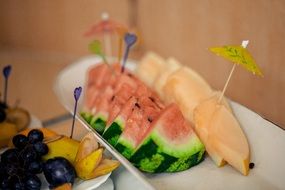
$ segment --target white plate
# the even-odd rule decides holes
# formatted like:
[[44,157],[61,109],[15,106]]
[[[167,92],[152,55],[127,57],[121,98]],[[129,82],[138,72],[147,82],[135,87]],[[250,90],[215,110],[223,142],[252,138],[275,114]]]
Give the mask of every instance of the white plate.
[[[83,181],[77,178],[76,179],[72,187],[73,190],[92,190],[97,188],[101,185],[103,185],[99,188],[103,190],[113,190],[113,185],[112,180],[107,180],[109,177],[111,173],[109,173],[109,174],[92,179]],[[39,177],[41,178],[42,184],[41,189],[44,190],[49,190],[49,186],[46,180],[45,179],[43,174],[42,173]],[[103,183],[108,182],[105,184]]]
[[[267,121],[254,112],[235,102],[231,101],[231,105],[235,114],[248,138],[251,150],[251,162],[255,163],[254,169],[250,171],[249,176],[243,176],[228,165],[218,169],[208,157],[200,164],[186,171],[170,174],[166,173],[162,174],[150,174],[142,173],[134,167],[112,147],[93,130],[89,126],[78,114],[77,119],[89,130],[94,131],[96,137],[135,177],[141,181],[144,188],[152,188],[168,190],[169,189],[245,189],[284,189],[285,185],[285,164],[284,160],[285,156],[285,131],[273,124]],[[74,105],[73,91],[75,87],[80,86],[84,87],[87,69],[91,66],[100,62],[100,58],[94,56],[90,56],[82,59],[67,67],[60,72],[55,82],[54,89],[57,96],[61,103],[71,112]],[[131,70],[135,68],[135,61],[129,61],[126,66]],[[79,111],[82,107],[82,97],[79,101]],[[81,96],[84,97],[84,92]],[[132,187],[131,182],[129,187]]]

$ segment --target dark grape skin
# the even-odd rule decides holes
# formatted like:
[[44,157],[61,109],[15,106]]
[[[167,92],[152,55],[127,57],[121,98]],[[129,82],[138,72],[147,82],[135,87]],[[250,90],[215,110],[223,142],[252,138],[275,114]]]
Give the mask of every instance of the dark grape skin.
[[37,153],[33,147],[34,146],[26,146],[20,153],[20,159],[22,159],[24,163],[29,163],[39,159],[39,157]]
[[46,161],[45,165],[44,163],[43,171],[46,179],[50,185],[52,187],[56,187],[65,183],[69,183],[73,184],[76,176],[76,172],[74,168],[70,162],[66,159],[62,157],[56,157]]
[[0,122],[3,122],[6,118],[6,113],[4,109],[0,108]]
[[42,132],[43,131],[41,131],[37,129],[32,129],[28,134],[28,136],[27,136],[29,140],[29,142],[32,144],[36,144],[34,143],[39,142],[43,141],[44,136]]
[[19,153],[17,149],[13,148],[12,149],[8,149],[4,152],[1,155],[1,162],[5,164],[6,163],[14,163],[19,161],[18,156],[19,158]]
[[40,160],[38,160],[28,163],[26,167],[25,168],[27,171],[33,174],[38,174],[42,172],[42,168],[43,164]]
[[17,135],[15,135],[12,140],[13,143],[15,147],[21,150],[22,149],[28,144],[28,139],[25,135],[19,134]]
[[1,189],[6,190],[12,189],[10,187],[10,182],[8,178],[6,178],[2,180],[0,185],[0,189],[3,190]]
[[48,146],[44,143],[42,142],[38,142],[33,145],[34,147],[34,148],[38,154],[39,156],[43,156],[47,154],[49,150]]
[[11,189],[18,190],[23,190],[27,189],[25,187],[25,185],[17,175],[13,175],[9,177],[9,185]]
[[30,174],[26,176],[24,180],[24,181],[26,188],[26,189],[33,190],[40,190],[41,186],[41,182],[39,178],[36,175]]

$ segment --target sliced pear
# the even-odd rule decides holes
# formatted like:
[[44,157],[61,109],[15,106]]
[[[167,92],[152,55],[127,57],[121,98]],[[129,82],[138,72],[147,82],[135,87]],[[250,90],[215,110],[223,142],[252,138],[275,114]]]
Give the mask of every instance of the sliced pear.
[[42,157],[45,160],[47,160],[51,158],[58,157],[58,156],[63,157],[67,159],[72,163],[74,163],[77,152],[79,145],[79,141],[75,140],[65,136],[60,137],[62,138],[56,138],[56,136],[54,141],[52,141],[48,142],[47,145],[49,149],[49,150],[48,154]]
[[120,162],[115,160],[105,159],[104,158],[96,169],[95,167],[95,169],[88,177],[88,179],[90,179],[101,176],[107,174],[112,171],[116,169],[120,164]]
[[30,120],[30,115],[28,111],[22,108],[17,107],[15,108],[8,108],[6,111],[7,117],[7,121],[16,125],[18,131],[24,130],[24,129],[28,127],[29,124],[31,119]]
[[161,72],[154,82],[154,88],[155,90],[162,99],[164,99],[164,97],[163,88],[167,80],[169,75],[180,68],[181,68],[181,65],[176,59],[172,58],[168,58],[166,62],[166,66],[163,72]]
[[211,127],[209,136],[210,140],[213,144],[218,154],[224,158],[229,164],[239,171],[244,175],[247,175],[249,170],[249,158],[250,160],[249,146],[245,135],[243,131],[238,122],[231,112],[223,105],[219,105],[213,115],[211,122],[212,127]]
[[84,158],[99,148],[99,144],[94,135],[93,132],[89,132],[88,134],[83,137],[80,143],[78,149],[78,153],[77,151],[75,162],[77,162],[82,159]]
[[163,58],[156,54],[152,52],[148,52],[142,59],[140,63],[138,65],[136,71],[137,76],[145,83],[150,87],[152,87],[154,82],[156,79],[164,69],[166,66],[165,61]]
[[8,144],[11,138],[12,140],[13,136],[17,134],[17,128],[15,124],[11,123],[5,121],[5,122],[0,123],[0,148],[6,147]]
[[168,104],[172,102],[177,103],[183,114],[190,122],[194,123],[193,118],[193,112],[195,107],[203,100],[211,96],[212,92],[211,88],[201,76],[194,71],[187,67],[182,67],[176,71],[171,74],[168,78],[166,83],[163,88],[163,91],[165,95],[165,100]]
[[90,154],[84,158],[75,163],[75,166],[76,172],[79,178],[84,179],[84,180],[91,179],[90,176],[90,174],[94,171],[101,161],[102,160],[103,152],[103,148],[99,148],[98,150],[94,151]]

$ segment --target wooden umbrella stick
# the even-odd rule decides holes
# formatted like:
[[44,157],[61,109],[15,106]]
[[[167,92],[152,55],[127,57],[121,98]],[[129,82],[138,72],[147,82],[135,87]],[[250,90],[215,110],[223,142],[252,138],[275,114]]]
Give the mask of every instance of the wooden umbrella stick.
[[111,34],[106,32],[104,32],[103,37],[104,43],[104,47],[106,54],[107,59],[112,56],[111,40]]
[[233,64],[233,66],[227,80],[225,84],[222,92],[218,100],[218,103],[220,103],[223,97],[228,85],[233,73],[235,69],[237,64]]
[[122,36],[119,37],[119,41],[118,56],[118,63],[122,62],[121,61],[123,48],[123,40]]

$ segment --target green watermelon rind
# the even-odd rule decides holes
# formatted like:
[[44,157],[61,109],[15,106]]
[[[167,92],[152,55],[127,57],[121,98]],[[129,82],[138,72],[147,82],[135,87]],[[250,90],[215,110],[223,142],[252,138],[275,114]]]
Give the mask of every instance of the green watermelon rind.
[[116,145],[115,146],[116,150],[121,153],[124,157],[128,159],[132,156],[135,151],[135,147],[126,139],[121,136],[118,140]]
[[89,124],[92,118],[93,118],[93,114],[89,112],[81,112],[80,114],[83,119]]
[[[200,149],[190,147],[190,149],[195,149],[190,151],[186,151],[186,150],[182,153],[178,151],[171,151],[174,155],[169,154],[163,150],[165,150],[165,147],[155,142],[161,142],[160,137],[158,139],[155,133],[153,133],[147,138],[143,142],[138,148],[129,160],[138,168],[143,171],[152,173],[171,172],[176,172],[185,170],[191,167],[196,165],[202,161],[205,150],[204,146],[200,146],[200,139],[195,139],[192,141],[197,141],[196,143],[199,145]],[[189,147],[184,147],[188,149]]]
[[158,130],[154,129],[152,132],[151,136],[152,138],[155,142],[161,149],[161,151],[169,155],[170,155],[174,156],[178,158],[182,157],[186,155],[192,155],[199,151],[204,149],[205,151],[205,148],[203,144],[198,137],[194,132],[189,135],[189,137],[186,137],[187,141],[179,145],[179,144],[168,143],[168,141],[165,137],[164,139],[163,136]]
[[114,146],[116,145],[119,138],[122,133],[125,126],[125,120],[123,120],[119,115],[112,123],[110,126],[106,128],[102,136],[104,139],[108,141],[108,143]]
[[102,135],[106,127],[106,123],[108,116],[108,114],[104,112],[97,112],[93,117],[90,122],[91,127],[95,129],[100,135]]
[[92,113],[86,112],[81,112],[81,115],[86,122],[101,135],[104,131],[106,126],[106,122],[107,120],[108,114],[107,114],[103,112],[99,112],[94,115]]

